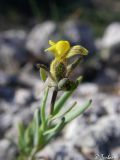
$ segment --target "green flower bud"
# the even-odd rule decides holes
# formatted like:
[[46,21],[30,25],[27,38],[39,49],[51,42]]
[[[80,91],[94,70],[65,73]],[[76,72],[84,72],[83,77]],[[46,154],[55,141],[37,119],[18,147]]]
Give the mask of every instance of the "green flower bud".
[[58,61],[56,58],[51,64],[50,70],[52,75],[54,79],[58,82],[62,79],[65,78],[67,71],[67,66],[65,61]]
[[58,89],[66,91],[74,90],[76,88],[77,84],[76,82],[71,81],[67,78],[63,78],[65,79],[60,80],[58,84]]

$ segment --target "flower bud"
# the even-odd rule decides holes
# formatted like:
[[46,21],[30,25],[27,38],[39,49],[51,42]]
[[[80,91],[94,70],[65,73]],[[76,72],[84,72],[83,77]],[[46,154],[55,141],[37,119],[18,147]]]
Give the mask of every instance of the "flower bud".
[[53,61],[50,66],[50,71],[54,79],[58,82],[62,79],[65,78],[67,71],[66,61],[60,61],[56,59],[54,60]]
[[63,78],[63,79],[59,81],[58,86],[58,87],[60,90],[69,91],[74,89],[75,87],[76,89],[77,83],[72,81],[71,81],[67,78]]

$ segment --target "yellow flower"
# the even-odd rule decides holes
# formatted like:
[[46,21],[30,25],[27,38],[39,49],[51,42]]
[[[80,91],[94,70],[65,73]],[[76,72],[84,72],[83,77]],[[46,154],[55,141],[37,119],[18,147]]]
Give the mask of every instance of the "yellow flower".
[[44,51],[49,51],[53,53],[56,59],[57,58],[61,58],[66,56],[66,54],[70,48],[70,43],[67,41],[63,41],[63,40],[56,42],[56,43],[50,40],[49,39],[49,43],[51,46],[47,49]]
[[66,58],[67,59],[78,54],[82,55],[83,56],[88,54],[88,50],[83,47],[79,45],[78,45],[71,47],[70,48],[70,43],[67,41],[61,40],[57,42],[55,42],[51,40],[49,40],[49,44],[52,45],[44,51],[48,51],[52,52],[55,57],[55,58],[52,62],[50,66],[50,70],[51,74],[55,80],[59,81],[60,79],[64,78],[67,70],[67,62]]
[[72,47],[70,47],[70,43],[67,41],[59,40],[61,41],[55,42],[51,40],[49,40],[49,44],[52,45],[44,51],[48,51],[52,52],[55,57],[56,58],[60,58],[64,59],[65,58],[69,58],[73,56],[78,54],[82,55],[86,55],[88,54],[88,50],[83,47],[79,45],[76,45]]

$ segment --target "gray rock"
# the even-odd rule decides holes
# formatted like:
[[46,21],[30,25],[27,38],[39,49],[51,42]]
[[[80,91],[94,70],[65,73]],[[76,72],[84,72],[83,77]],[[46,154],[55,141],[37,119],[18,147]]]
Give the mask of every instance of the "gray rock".
[[15,157],[16,151],[15,147],[11,144],[11,142],[5,139],[4,139],[0,141],[0,160],[13,160]]
[[111,96],[110,94],[109,98],[107,95],[106,97],[103,102],[104,103],[102,103],[104,107],[108,113],[109,115],[113,115],[118,114],[120,113],[120,100],[119,96],[113,96],[115,95]]
[[77,20],[72,20],[66,21],[63,25],[63,35],[64,35],[63,37],[69,40],[73,45],[77,45],[79,44],[85,47],[89,50],[90,55],[93,55],[91,54],[95,53],[96,48],[95,50],[94,39],[93,34],[91,29],[88,25],[81,23],[79,20],[75,19]]
[[56,24],[54,22],[50,21],[46,21],[46,22],[37,25],[32,29],[27,38],[26,46],[27,50],[31,52],[35,57],[39,58],[39,59],[47,62],[50,58],[48,57],[46,53],[43,53],[44,49],[47,47],[48,43],[48,41],[50,37],[56,29]]
[[119,114],[120,112],[119,113],[120,107],[120,101],[119,96],[109,95],[109,96],[106,94],[100,93],[102,94],[98,94],[94,95],[93,99],[92,97],[93,102],[92,103],[92,108],[91,106],[90,110],[86,111],[87,114],[88,112],[87,117],[89,113],[89,116],[95,115],[99,118],[102,118],[104,116],[114,115],[115,114]]
[[30,100],[32,103],[32,95],[31,90],[25,89],[18,89],[18,91],[17,89],[14,97],[14,101],[13,99],[14,103],[15,103],[19,105],[28,105],[26,104],[30,103]]
[[26,57],[27,57],[24,46],[26,38],[26,32],[22,30],[10,30],[0,33],[0,58],[1,56],[0,62],[0,66],[4,68],[7,68],[9,70],[18,69],[15,67],[18,67],[20,62],[22,62],[22,63],[26,61]]
[[37,154],[39,155],[36,156],[41,157],[45,157],[49,159],[50,160],[71,160],[69,159],[74,160],[85,160],[85,159],[81,153],[77,151],[74,147],[72,147],[64,141],[57,141],[59,142],[54,142],[50,145],[45,148],[44,150]]
[[114,23],[113,23],[108,26],[105,31],[103,37],[101,41],[101,47],[104,48],[109,48],[119,43],[120,43],[120,23],[118,22]]
[[6,99],[6,101],[11,101],[13,99],[14,95],[14,89],[9,87],[1,87],[0,90],[0,99]]
[[[0,36],[0,37],[3,36],[4,40],[9,41],[9,40],[13,40],[14,43],[17,44],[21,45],[24,44],[24,43],[26,36],[26,32],[23,30],[9,30],[1,33],[3,34]],[[21,42],[22,44],[18,44]]]
[[18,78],[17,76],[17,81],[15,81],[21,84],[23,84],[23,86],[26,86],[22,88],[30,88],[30,89],[35,87],[36,86],[41,86],[41,82],[42,84],[43,86],[43,84],[40,80],[40,78],[39,77],[35,77],[35,76],[22,72],[24,73],[19,74]]
[[14,115],[13,120],[14,127],[20,122],[22,121],[26,124],[28,124],[31,120],[33,116],[33,112],[32,112],[31,108],[28,107],[23,110],[21,109],[18,113]]
[[110,55],[107,62],[107,66],[114,69],[114,71],[118,72],[117,73],[117,75],[120,79],[119,72],[120,74],[120,43],[116,43],[118,44],[113,45],[110,50]]
[[8,75],[3,72],[0,72],[0,86],[4,86],[7,85],[8,81]]
[[92,128],[92,131],[96,140],[101,142],[102,141],[108,141],[109,137],[113,136],[118,138],[119,140],[120,136],[120,125],[117,123],[120,121],[120,117],[116,115],[111,115],[113,116],[108,116],[104,117],[97,122]]
[[108,58],[107,62],[105,62],[109,65],[107,66],[106,67],[106,68],[100,72],[99,72],[97,77],[95,78],[95,82],[101,85],[103,84],[103,85],[107,84],[108,85],[113,84],[119,81],[119,75],[116,69],[113,69],[114,66],[114,68],[116,67],[112,64],[111,63],[111,67],[110,69],[110,64],[112,61],[112,59]]
[[[119,77],[120,69],[120,23],[118,22],[115,23],[111,23],[106,29],[102,38],[98,40],[97,40],[96,44],[98,49],[99,49],[101,53],[100,55],[102,59],[106,62],[106,68],[114,70],[114,72],[112,76],[109,78],[113,80],[115,79],[116,81],[116,77]],[[108,75],[103,76],[106,77],[106,76]],[[109,70],[108,73],[109,75]],[[118,78],[117,79],[119,82]],[[112,70],[111,72],[113,72]]]
[[0,150],[1,148],[0,155],[0,160],[6,159],[5,156],[6,156],[6,152],[9,147],[10,144],[8,140],[4,139],[1,141],[0,142]]
[[82,84],[77,88],[76,95],[77,97],[79,93],[81,96],[88,95],[86,96],[91,95],[96,95],[94,94],[98,93],[99,89],[98,85],[94,83],[84,83],[86,84]]
[[7,130],[11,127],[13,122],[12,115],[8,114],[3,115],[5,114],[1,114],[0,117],[0,138],[2,138]]
[[81,118],[79,118],[76,120],[75,120],[69,124],[66,130],[65,135],[65,139],[73,146],[75,146],[85,148],[94,148],[96,144],[96,143],[91,131],[90,126],[87,125],[85,120],[84,119],[80,117]]
[[0,114],[5,114],[9,113],[10,114],[15,114],[18,110],[19,112],[20,107],[14,103],[5,101],[6,100],[0,100],[0,109],[2,112]]

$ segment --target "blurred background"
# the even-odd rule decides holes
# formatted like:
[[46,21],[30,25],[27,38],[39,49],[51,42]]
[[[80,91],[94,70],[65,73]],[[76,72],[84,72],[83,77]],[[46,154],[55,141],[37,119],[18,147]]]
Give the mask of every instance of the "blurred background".
[[97,160],[110,158],[116,160],[120,160],[120,73],[120,0],[75,0],[43,0],[0,0],[0,160],[15,160],[18,152],[15,143],[17,139],[17,124],[22,120],[26,125],[32,119],[33,111],[40,106],[40,99],[37,99],[34,95],[35,88],[39,88],[42,93],[43,83],[39,77],[39,72],[33,66],[36,62],[40,62],[49,65],[53,57],[48,53],[44,53],[44,49],[48,47],[48,40],[50,39],[55,41],[63,39],[70,41],[71,45],[79,44],[85,47],[89,50],[89,56],[85,58],[83,63],[79,65],[73,75],[73,76],[83,75],[84,77],[82,84],[78,88],[69,102],[71,104],[73,100],[77,100],[80,105],[82,103],[87,99],[93,98],[93,102],[90,109],[84,113],[84,115],[78,118],[65,128],[64,132],[56,137],[56,139],[39,154],[45,156],[50,160]]

